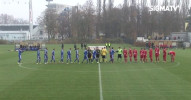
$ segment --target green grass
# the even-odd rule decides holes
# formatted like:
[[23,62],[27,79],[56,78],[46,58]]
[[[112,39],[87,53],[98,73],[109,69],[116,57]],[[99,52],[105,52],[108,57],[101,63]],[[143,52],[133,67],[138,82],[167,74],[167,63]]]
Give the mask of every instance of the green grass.
[[[56,56],[57,64],[38,64],[40,65],[35,64],[36,58],[36,52],[24,52],[22,55],[23,60],[23,64],[20,66],[17,64],[18,56],[17,52],[9,51],[7,50],[13,50],[14,46],[12,45],[0,45],[0,100],[100,100],[99,75],[98,64],[94,63],[95,64],[62,64],[58,63],[60,56],[60,45],[48,45],[49,53],[49,61],[51,52],[54,47],[56,50]],[[191,72],[190,68],[191,64],[191,50],[189,49],[184,50],[180,49],[176,49],[176,56],[175,63],[169,63],[170,58],[168,57],[168,63],[129,63],[127,64],[115,62],[114,64],[104,63],[100,63],[101,67],[103,94],[103,99],[106,100],[191,100]],[[125,47],[130,47],[130,45],[113,45],[116,50],[118,46]],[[65,54],[68,49],[74,45],[65,45]],[[83,54],[81,49],[80,52],[80,60],[82,60]],[[74,49],[72,52],[72,58],[74,61]],[[43,59],[43,50],[40,55]],[[66,63],[66,54],[64,60]],[[162,61],[162,54],[160,59]],[[117,57],[115,54],[115,58]]]

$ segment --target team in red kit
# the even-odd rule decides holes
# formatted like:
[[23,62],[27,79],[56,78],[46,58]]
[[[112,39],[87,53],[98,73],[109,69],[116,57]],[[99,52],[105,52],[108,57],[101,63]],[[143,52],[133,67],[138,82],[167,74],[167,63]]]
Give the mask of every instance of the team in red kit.
[[150,62],[153,62],[153,49],[151,47],[149,50],[149,54]]
[[137,50],[135,48],[133,51],[134,61],[137,62]]
[[[155,49],[151,48],[149,48],[149,50],[141,48],[139,53],[140,55],[140,62],[144,63],[149,62],[156,62],[156,63],[160,62],[160,50],[159,46],[156,46]],[[134,59],[134,62],[137,62],[138,53],[137,49],[134,48],[134,49],[129,48],[129,50],[125,48],[124,47],[123,52],[124,62],[127,63],[129,58],[130,63],[131,61],[132,63]],[[175,61],[175,57],[176,53],[173,51],[169,51],[169,53],[167,53],[167,49],[168,48],[163,48],[162,52],[163,54],[163,62],[166,63],[167,61],[167,54],[171,57],[171,62],[174,62]],[[155,61],[153,61],[153,53],[155,57]],[[147,55],[149,57],[149,61],[147,57]],[[154,49],[154,53],[153,51]]]
[[167,54],[167,49],[165,47],[163,50],[163,62],[166,62]]
[[156,62],[160,62],[159,61],[160,50],[158,46],[156,46],[155,50],[155,54]]
[[127,61],[128,56],[128,52],[126,48],[125,47],[123,51],[124,59],[125,63],[127,63],[128,59]]
[[176,53],[173,51],[171,51],[167,54],[171,56],[171,62],[174,62]]
[[133,52],[131,48],[129,48],[129,54],[130,62],[132,62]]

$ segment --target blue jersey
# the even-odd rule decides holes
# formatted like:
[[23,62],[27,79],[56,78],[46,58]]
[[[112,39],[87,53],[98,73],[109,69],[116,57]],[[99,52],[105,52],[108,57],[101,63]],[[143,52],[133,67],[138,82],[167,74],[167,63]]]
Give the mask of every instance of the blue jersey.
[[93,52],[93,56],[96,56],[97,53],[95,49]]
[[48,55],[48,50],[46,49],[45,48],[44,55]]
[[61,56],[65,55],[64,54],[64,50],[61,50]]
[[115,51],[112,49],[111,48],[110,55],[114,55]]
[[88,51],[86,49],[84,52],[84,56],[87,56],[88,55]]
[[22,50],[19,50],[18,53],[19,56],[21,56],[22,52]]
[[79,51],[77,49],[76,52],[76,56],[79,55]]
[[71,50],[68,50],[67,55],[71,55]]
[[55,51],[53,49],[52,54],[52,56],[55,56]]
[[39,58],[40,54],[40,50],[37,51],[37,55]]

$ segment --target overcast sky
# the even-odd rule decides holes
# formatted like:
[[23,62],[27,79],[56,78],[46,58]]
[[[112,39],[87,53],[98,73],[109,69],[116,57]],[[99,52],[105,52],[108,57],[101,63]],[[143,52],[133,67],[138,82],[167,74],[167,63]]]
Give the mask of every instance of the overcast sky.
[[[29,14],[29,4],[28,6],[29,0],[0,0],[0,14],[7,14],[12,15],[16,18],[22,18],[26,20],[30,19],[28,18]],[[47,3],[46,0],[32,0],[33,4],[33,18],[34,23],[36,22],[36,18],[41,15],[41,14],[46,8]],[[56,3],[70,5],[83,4],[88,0],[55,0],[51,3]],[[124,1],[122,0],[115,0],[115,5],[118,5]],[[97,0],[93,0],[93,1],[95,4]]]
[[[29,19],[29,0],[0,0],[0,14],[7,14],[12,15],[16,18],[21,18],[27,20]],[[42,12],[46,9],[46,5],[49,4],[45,1],[47,0],[32,0],[33,4],[33,20],[35,24],[36,22],[36,18],[41,15]],[[64,4],[73,6],[79,4],[83,4],[88,0],[54,0],[52,3]],[[114,1],[115,6],[119,6],[118,5],[123,3],[124,0],[114,0],[115,2]],[[97,0],[93,0],[95,6]],[[158,1],[163,1],[161,0],[160,0]]]

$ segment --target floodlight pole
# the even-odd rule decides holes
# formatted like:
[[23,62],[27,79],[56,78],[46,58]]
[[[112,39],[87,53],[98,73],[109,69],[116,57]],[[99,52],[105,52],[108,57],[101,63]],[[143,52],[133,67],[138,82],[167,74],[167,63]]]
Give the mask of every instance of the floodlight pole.
[[32,0],[29,0],[29,38],[27,39],[31,40],[33,32],[33,15],[32,4]]

